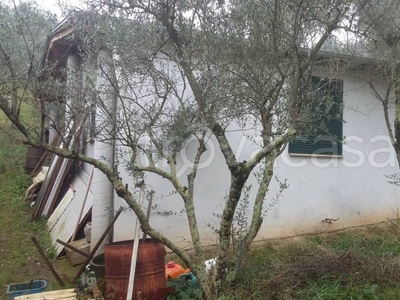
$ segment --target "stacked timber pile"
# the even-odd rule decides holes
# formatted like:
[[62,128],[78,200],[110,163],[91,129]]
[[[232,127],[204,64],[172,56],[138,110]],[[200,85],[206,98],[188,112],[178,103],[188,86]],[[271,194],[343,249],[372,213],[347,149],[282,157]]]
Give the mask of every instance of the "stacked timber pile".
[[75,291],[75,289],[63,289],[65,290],[60,290],[47,292],[32,294],[15,297],[14,300],[66,300],[75,300],[77,299],[77,295]]
[[92,296],[86,295],[81,295],[77,293],[76,289],[70,288],[72,289],[66,289],[47,292],[32,294],[15,297],[14,300],[75,300],[79,299],[94,300],[104,300],[104,299],[101,294],[101,293],[98,289],[94,289],[92,294],[94,294]]

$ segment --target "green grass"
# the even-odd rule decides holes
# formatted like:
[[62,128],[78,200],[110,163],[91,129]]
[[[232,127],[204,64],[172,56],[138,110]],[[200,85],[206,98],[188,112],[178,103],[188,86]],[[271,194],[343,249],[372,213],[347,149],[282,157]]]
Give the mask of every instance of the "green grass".
[[224,299],[347,299],[400,299],[400,244],[398,238],[400,234],[400,221],[392,221],[387,223],[350,230],[338,233],[305,237],[279,245],[265,245],[254,247],[247,255],[245,265],[234,287],[227,292]]
[[369,284],[355,285],[351,283],[346,285],[342,284],[340,279],[334,280],[329,279],[331,278],[323,278],[315,282],[310,282],[309,287],[303,291],[304,296],[308,299],[352,299],[369,300],[380,299],[378,291],[378,285],[374,284]]
[[36,237],[49,259],[54,261],[55,257],[50,238],[46,228],[46,223],[44,219],[37,222],[31,222],[31,216],[30,203],[24,200],[25,192],[30,183],[30,177],[24,174],[24,167],[26,146],[21,143],[21,139],[14,128],[0,116],[0,230],[0,285],[2,288],[0,292],[0,299],[6,299],[6,288],[8,284],[12,283],[28,281],[42,278],[47,280],[48,284],[48,290],[59,287],[47,268],[45,264],[31,240],[32,235]]
[[[285,300],[294,299],[304,300],[313,299],[317,300],[366,299],[400,299],[400,221],[389,221],[385,223],[363,227],[330,234],[300,237],[293,239],[281,240],[278,245],[267,242],[253,246],[247,255],[239,276],[233,286],[218,300],[279,299]],[[188,299],[171,296],[167,299]],[[169,259],[175,260],[172,254]],[[191,292],[185,290],[185,295]]]

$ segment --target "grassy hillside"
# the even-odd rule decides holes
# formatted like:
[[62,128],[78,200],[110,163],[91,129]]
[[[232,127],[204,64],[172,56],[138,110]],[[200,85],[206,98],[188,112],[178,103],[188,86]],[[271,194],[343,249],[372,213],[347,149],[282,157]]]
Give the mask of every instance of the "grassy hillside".
[[344,231],[339,233],[298,238],[285,241],[275,245],[255,246],[249,254],[246,265],[237,284],[226,299],[354,299],[400,299],[400,221],[389,221],[385,223]]
[[[219,300],[253,300],[257,299],[292,300],[393,300],[400,299],[400,221],[392,220],[384,223],[361,227],[323,235],[307,236],[261,242],[254,245],[248,254],[244,265],[236,282]],[[175,295],[170,295],[167,300],[182,299],[189,299],[186,295],[196,295],[196,289],[184,285],[183,289]],[[182,263],[178,258],[171,254],[166,258]]]
[[31,222],[31,213],[29,203],[24,200],[25,189],[30,185],[30,177],[24,174],[24,167],[26,147],[21,142],[21,138],[17,131],[6,121],[3,115],[0,115],[0,226],[1,230],[0,235],[0,285],[2,288],[0,292],[0,299],[6,299],[6,288],[8,284],[13,283],[27,281],[34,279],[46,279],[50,289],[58,287],[55,281],[39,255],[37,250],[31,241],[32,236],[36,237],[50,259],[54,259],[54,254],[52,250],[49,236],[45,226],[45,221]]

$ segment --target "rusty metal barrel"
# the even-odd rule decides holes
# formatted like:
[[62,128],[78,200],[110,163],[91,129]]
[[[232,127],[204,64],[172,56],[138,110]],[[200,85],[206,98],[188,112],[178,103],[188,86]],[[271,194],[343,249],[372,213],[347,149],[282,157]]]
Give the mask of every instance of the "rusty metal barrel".
[[[140,240],[139,245],[136,268],[133,293],[133,300],[146,299],[157,300],[166,299],[167,295],[164,259],[166,252],[164,246],[160,243],[152,239],[148,239],[144,242]],[[105,268],[106,290],[105,288],[106,299],[125,300],[127,295],[133,243],[133,239],[128,241],[123,241],[106,244],[104,249],[105,257]]]

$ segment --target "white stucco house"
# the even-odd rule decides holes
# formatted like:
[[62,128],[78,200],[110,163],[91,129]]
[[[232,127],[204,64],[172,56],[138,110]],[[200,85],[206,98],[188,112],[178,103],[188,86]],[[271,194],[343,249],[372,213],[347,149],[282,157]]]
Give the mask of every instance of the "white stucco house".
[[[276,238],[329,231],[384,221],[398,217],[399,189],[389,183],[385,176],[397,172],[399,168],[388,134],[381,106],[368,85],[362,78],[345,73],[326,74],[317,70],[313,75],[319,81],[327,79],[336,87],[335,101],[343,103],[342,122],[331,124],[331,130],[344,142],[328,143],[316,140],[312,143],[301,141],[291,143],[277,160],[274,167],[274,173],[281,180],[287,180],[288,186],[280,196],[278,201],[268,213],[256,239]],[[98,240],[119,206],[127,207],[123,200],[117,197],[105,176],[87,164],[82,164],[70,181],[76,191],[67,190],[54,212],[45,208],[40,212],[50,218],[52,237],[68,240],[73,233],[78,219],[82,220],[91,209],[92,233],[92,244]],[[201,162],[196,181],[195,204],[201,236],[204,243],[214,243],[217,238],[207,224],[216,221],[213,213],[221,211],[226,191],[220,186],[229,186],[228,169],[215,141],[211,138],[207,144],[208,151]],[[184,247],[190,237],[186,224],[187,220],[182,211],[183,206],[179,195],[169,194],[172,189],[171,184],[158,176],[146,176],[146,185],[155,191],[155,201],[157,207],[151,217],[151,225]],[[44,62],[56,64],[58,69],[65,67],[69,70],[79,70],[73,74],[85,71],[86,62],[78,53],[72,42],[65,38],[71,33],[71,29],[60,26],[52,31],[49,37]],[[259,149],[243,133],[237,131],[227,134],[238,160],[248,160]],[[116,222],[110,237],[114,242],[133,238],[135,218],[132,211],[124,210]],[[100,142],[92,141],[84,147],[84,153],[89,156],[102,159],[112,167],[115,162],[115,158],[119,145],[110,146]],[[190,170],[188,162],[198,146],[189,140],[178,161],[178,175],[184,179]],[[49,178],[55,178],[53,185],[62,185],[68,162],[60,158],[54,158],[50,166]],[[273,180],[270,186],[267,203],[271,201],[279,191],[279,184]],[[136,193],[134,183],[125,169],[120,168],[120,175],[132,188],[132,192]],[[377,81],[374,86],[384,91],[387,83]],[[257,185],[256,178],[249,178],[250,184]],[[58,134],[50,127],[50,138]],[[73,80],[70,74],[66,80]],[[372,63],[366,59],[363,63]],[[100,51],[99,56],[106,55]]]

